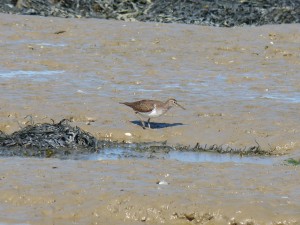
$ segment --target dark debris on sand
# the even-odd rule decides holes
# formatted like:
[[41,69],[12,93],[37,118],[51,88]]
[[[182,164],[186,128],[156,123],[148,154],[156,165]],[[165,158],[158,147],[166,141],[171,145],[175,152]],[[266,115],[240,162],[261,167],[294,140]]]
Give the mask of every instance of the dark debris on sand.
[[28,125],[20,130],[15,132],[10,135],[5,134],[1,131],[0,136],[0,155],[9,156],[28,156],[51,157],[57,154],[62,155],[67,155],[76,152],[95,152],[98,148],[102,148],[106,143],[102,142],[98,142],[98,140],[90,134],[77,127],[73,127],[69,125],[68,120],[64,119],[57,123],[48,123]]
[[248,147],[240,148],[234,148],[230,146],[216,145],[206,146],[208,145],[201,145],[198,143],[194,146],[193,150],[196,151],[216,152],[221,153],[227,153],[243,155],[272,155],[272,153],[274,150],[275,149],[271,150],[265,151],[267,150],[262,149],[258,142],[255,143],[258,145]]
[[93,136],[77,127],[73,127],[68,124],[66,118],[58,123],[49,124],[48,123],[29,125],[18,131],[10,135],[6,135],[2,133],[0,137],[3,146],[18,146],[27,147],[27,146],[39,148],[50,148],[71,147],[75,147],[78,145],[85,147],[96,147],[97,140]]
[[0,0],[0,12],[11,13],[16,13],[30,15],[52,16],[69,18],[76,17],[87,17],[130,21],[134,20],[141,21],[150,21],[168,23],[181,23],[228,27],[246,25],[280,24],[285,23],[300,23],[300,0],[219,0],[215,1],[209,0],[136,0],[43,0]]
[[84,154],[90,154],[102,150],[114,148],[125,148],[136,152],[145,153],[162,153],[166,154],[172,151],[189,151],[198,152],[205,151],[223,153],[228,153],[244,155],[269,155],[273,153],[261,149],[259,145],[242,149],[238,149],[216,145],[209,146],[205,145],[203,146],[197,143],[195,147],[185,146],[169,146],[166,141],[162,142],[134,143],[130,144],[123,142],[111,142],[97,139],[89,133],[76,126],[74,127],[70,125],[66,119],[64,119],[57,123],[52,123],[34,124],[28,125],[20,130],[9,135],[0,131],[0,156],[42,157],[70,158],[75,155]]

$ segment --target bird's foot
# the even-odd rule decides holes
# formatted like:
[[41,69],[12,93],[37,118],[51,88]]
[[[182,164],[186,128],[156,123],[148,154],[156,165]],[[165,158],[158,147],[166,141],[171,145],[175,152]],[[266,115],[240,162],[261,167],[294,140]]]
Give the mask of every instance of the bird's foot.
[[150,117],[147,122],[149,130],[150,128],[151,130],[150,121]]

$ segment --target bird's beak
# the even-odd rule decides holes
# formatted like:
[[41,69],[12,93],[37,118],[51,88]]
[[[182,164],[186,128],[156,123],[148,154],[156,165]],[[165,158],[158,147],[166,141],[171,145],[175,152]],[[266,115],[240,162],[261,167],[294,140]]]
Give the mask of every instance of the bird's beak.
[[184,107],[177,103],[175,103],[175,105],[183,109],[184,110],[186,110]]

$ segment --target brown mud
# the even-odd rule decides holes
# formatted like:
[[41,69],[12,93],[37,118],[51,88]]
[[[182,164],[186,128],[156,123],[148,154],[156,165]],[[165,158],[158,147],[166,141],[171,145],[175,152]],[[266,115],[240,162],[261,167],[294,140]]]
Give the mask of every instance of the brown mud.
[[[241,148],[258,145],[274,154],[294,154],[299,156],[300,144],[299,124],[300,96],[299,76],[300,66],[300,38],[299,25],[277,25],[257,27],[226,28],[204,27],[191,25],[165,24],[112,21],[89,19],[62,19],[0,14],[0,131],[11,133],[31,123],[27,116],[31,114],[35,123],[52,123],[51,119],[57,122],[64,118],[100,139],[129,142],[167,141],[171,145],[213,144]],[[299,184],[299,167],[290,166],[223,163],[186,163],[164,160],[71,161],[35,159],[1,158],[0,193],[1,222],[11,224],[17,223],[40,224],[118,224],[135,223],[198,224],[234,224],[239,222],[253,224],[299,224],[300,219]],[[153,129],[143,130],[139,125],[138,120],[132,111],[118,102],[148,98],[165,100],[171,97],[176,98],[187,110],[173,108],[164,116],[153,120]],[[160,180],[166,180],[170,185],[157,185]]]
[[224,163],[220,164],[210,163],[185,163],[173,161],[159,160],[73,161],[75,160],[36,159],[0,158],[1,170],[0,221],[5,224],[141,224],[216,224],[299,224],[300,203],[299,182],[299,167]]
[[[170,144],[194,145],[197,143],[211,145],[215,144],[240,148],[259,145],[263,148],[278,154],[284,154],[299,148],[300,126],[298,121],[300,108],[299,78],[298,73],[300,69],[299,44],[300,40],[299,25],[278,25],[255,27],[232,28],[232,29],[184,25],[110,21],[91,19],[68,19],[21,16],[1,14],[1,38],[0,42],[1,88],[0,130],[6,133],[14,132],[30,121],[25,115],[32,115],[35,123],[58,121],[64,118],[72,119],[75,124],[99,138],[130,142],[153,141],[166,141]],[[175,98],[188,109],[173,108],[163,117],[152,120],[154,129],[143,130],[138,124],[138,119],[130,109],[118,103],[147,98],[165,100],[171,97]],[[56,34],[59,30],[65,32]]]

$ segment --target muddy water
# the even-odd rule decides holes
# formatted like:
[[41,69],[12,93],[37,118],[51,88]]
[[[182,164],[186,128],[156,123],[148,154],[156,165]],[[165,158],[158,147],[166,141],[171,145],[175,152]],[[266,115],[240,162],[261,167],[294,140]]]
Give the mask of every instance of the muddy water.
[[[275,153],[299,156],[300,64],[300,38],[299,25],[284,25],[235,28],[229,29],[186,25],[124,22],[88,19],[69,19],[34,17],[0,14],[0,130],[10,133],[30,122],[25,115],[32,115],[35,122],[59,121],[63,118],[72,118],[73,123],[101,138],[130,142],[143,141],[166,141],[170,144],[222,144],[240,148],[258,145]],[[7,158],[1,159],[0,196],[0,222],[7,224],[102,224],[150,223],[185,224],[191,219],[193,223],[226,224],[234,219],[239,222],[253,221],[258,224],[297,224],[300,220],[299,168],[272,164],[233,163],[176,162],[171,159],[163,160],[137,160],[67,161]],[[153,129],[142,130],[133,112],[117,102],[150,98],[164,100],[171,97],[175,98],[188,109],[173,108],[163,117],[153,120]],[[155,183],[165,180],[170,185],[159,185]],[[58,31],[66,31],[59,34],[54,33]]]

